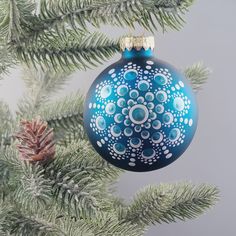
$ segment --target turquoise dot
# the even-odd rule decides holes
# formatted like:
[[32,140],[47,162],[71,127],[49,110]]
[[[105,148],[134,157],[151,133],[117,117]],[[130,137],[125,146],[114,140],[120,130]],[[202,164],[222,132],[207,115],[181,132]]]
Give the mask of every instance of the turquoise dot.
[[138,122],[143,121],[146,115],[145,111],[143,111],[145,110],[139,107],[138,107],[134,109],[132,113],[132,116],[134,120]]
[[145,130],[141,132],[141,137],[145,139],[149,138],[150,134],[148,131]]
[[132,135],[133,134],[133,130],[131,128],[127,127],[128,128],[125,128],[124,132],[125,136],[129,136],[128,137]]
[[124,122],[125,125],[128,126],[132,123],[131,122],[129,119],[126,119]]
[[149,117],[153,120],[154,118],[155,120],[157,116],[156,113],[152,112],[151,111]]
[[129,69],[131,70],[126,71],[124,75],[125,79],[128,80],[133,80],[137,78],[138,74],[139,73],[135,70],[133,69]]
[[152,123],[152,127],[155,129],[160,129],[161,127],[161,122],[158,120],[154,120]]
[[162,141],[163,137],[163,136],[160,132],[157,132],[153,133],[152,137],[152,141],[155,143],[160,143]]
[[109,103],[107,104],[105,109],[107,114],[111,115],[115,113],[116,109],[116,108],[115,104],[111,103]]
[[134,105],[134,101],[130,99],[130,101],[129,99],[127,103],[129,106],[133,106]]
[[168,80],[166,76],[162,74],[156,74],[154,77],[154,81],[158,84],[163,86],[164,85],[168,82]]
[[113,146],[114,151],[118,154],[123,154],[127,151],[126,150],[125,146],[121,143],[115,143]]
[[117,125],[113,125],[115,126],[112,126],[111,130],[111,134],[116,137],[118,137],[121,133],[121,128]]
[[125,85],[120,85],[117,89],[117,91],[118,95],[122,96],[126,95],[128,91],[128,87]]
[[105,119],[101,116],[98,116],[96,119],[96,127],[100,130],[104,130],[106,127],[106,123]]
[[180,130],[177,128],[175,128],[171,130],[168,137],[171,141],[176,141],[180,136]]
[[166,92],[162,91],[158,91],[156,95],[157,100],[160,102],[165,102],[167,100],[167,96]]
[[147,106],[149,109],[153,109],[154,107],[154,103],[151,102],[147,104]]
[[129,94],[131,98],[135,99],[139,96],[139,92],[136,90],[131,90]]
[[169,124],[173,122],[173,115],[172,114],[168,112],[169,113],[165,113],[163,116],[163,122],[167,124]]
[[149,92],[145,94],[145,97],[147,101],[153,101],[154,99],[154,94],[150,92]]
[[142,157],[146,159],[153,158],[155,155],[155,151],[151,148],[147,148],[149,149],[144,149],[142,153]]
[[135,137],[131,139],[130,142],[131,146],[136,148],[141,146],[141,140],[139,138]]
[[159,104],[155,107],[155,111],[159,114],[163,113],[164,111],[164,109],[163,105]]
[[112,92],[112,89],[111,85],[105,85],[101,90],[101,96],[102,98],[106,98],[110,96]]
[[124,98],[120,98],[119,100],[118,98],[117,105],[120,107],[124,107],[126,104],[126,100]]
[[144,102],[144,98],[142,97],[138,97],[137,102],[140,104]]
[[124,116],[123,115],[119,113],[120,114],[116,114],[114,118],[115,122],[119,123],[123,122],[124,118]]
[[140,132],[142,128],[141,127],[140,125],[136,125],[135,127],[135,131],[138,132]]
[[147,91],[148,90],[150,85],[147,81],[143,80],[139,81],[138,85],[138,89],[141,91]]
[[182,111],[183,110],[185,105],[184,106],[184,102],[182,98],[178,97],[176,99],[175,97],[173,104],[174,108],[178,111]]

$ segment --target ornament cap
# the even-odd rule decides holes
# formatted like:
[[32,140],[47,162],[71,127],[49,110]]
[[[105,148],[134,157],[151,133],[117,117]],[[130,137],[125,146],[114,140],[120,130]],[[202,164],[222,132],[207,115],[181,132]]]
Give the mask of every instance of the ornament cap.
[[129,51],[130,51],[134,48],[139,51],[140,50],[143,48],[144,50],[148,50],[149,49],[153,50],[155,45],[154,38],[153,36],[147,36],[149,37],[141,36],[129,36],[121,38],[120,43],[120,47],[122,51],[125,51],[126,49]]

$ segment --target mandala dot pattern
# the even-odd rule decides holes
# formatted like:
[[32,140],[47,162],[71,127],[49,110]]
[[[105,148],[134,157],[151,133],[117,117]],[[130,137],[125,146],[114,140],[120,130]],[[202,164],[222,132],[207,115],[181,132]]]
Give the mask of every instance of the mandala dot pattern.
[[132,171],[149,171],[161,168],[170,164],[183,154],[189,145],[194,135],[197,125],[197,111],[195,98],[191,88],[188,82],[182,74],[172,66],[153,57],[151,49],[147,50],[139,50],[133,49],[130,51],[124,51],[122,59],[104,70],[97,78],[91,86],[86,98],[84,112],[84,124],[90,141],[98,153],[109,162],[120,168]]

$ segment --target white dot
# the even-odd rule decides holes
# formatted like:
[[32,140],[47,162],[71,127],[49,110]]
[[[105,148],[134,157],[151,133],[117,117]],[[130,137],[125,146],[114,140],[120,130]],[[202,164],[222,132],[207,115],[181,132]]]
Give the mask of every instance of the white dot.
[[186,124],[188,123],[188,119],[186,118],[184,121],[185,125]]
[[93,108],[92,107],[92,103],[89,104],[89,109]]
[[166,155],[167,160],[168,159],[172,157],[172,153],[168,153],[170,154]]
[[189,121],[189,126],[191,127],[193,124],[193,120],[191,118]]
[[182,87],[184,87],[184,83],[181,81],[179,81],[179,85]]
[[133,162],[137,161],[133,158],[130,158],[131,163],[132,162]]
[[146,63],[149,65],[153,65],[155,63],[152,61],[147,61]]
[[175,86],[178,91],[180,88],[180,87],[177,83]]
[[132,167],[136,165],[135,163],[131,162],[128,163],[130,167],[131,165]]
[[112,74],[113,74],[115,70],[116,69],[112,69],[107,73]]
[[104,144],[105,144],[105,143],[104,139],[101,139],[101,143]]
[[102,147],[102,144],[98,141],[97,140],[97,145],[100,147]]

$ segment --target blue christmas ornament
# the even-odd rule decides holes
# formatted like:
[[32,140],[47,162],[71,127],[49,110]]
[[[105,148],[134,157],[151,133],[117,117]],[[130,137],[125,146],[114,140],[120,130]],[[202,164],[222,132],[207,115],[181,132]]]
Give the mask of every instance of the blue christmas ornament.
[[181,73],[172,66],[165,62],[158,60],[153,55],[154,37],[126,37],[121,40],[121,47],[123,54],[121,59],[107,68],[99,75],[90,88],[85,102],[84,113],[84,123],[89,139],[93,146],[100,155],[109,162],[118,167],[124,169],[138,172],[155,170],[168,165],[180,157],[187,148],[192,140],[197,126],[197,107],[194,95],[189,83]]

